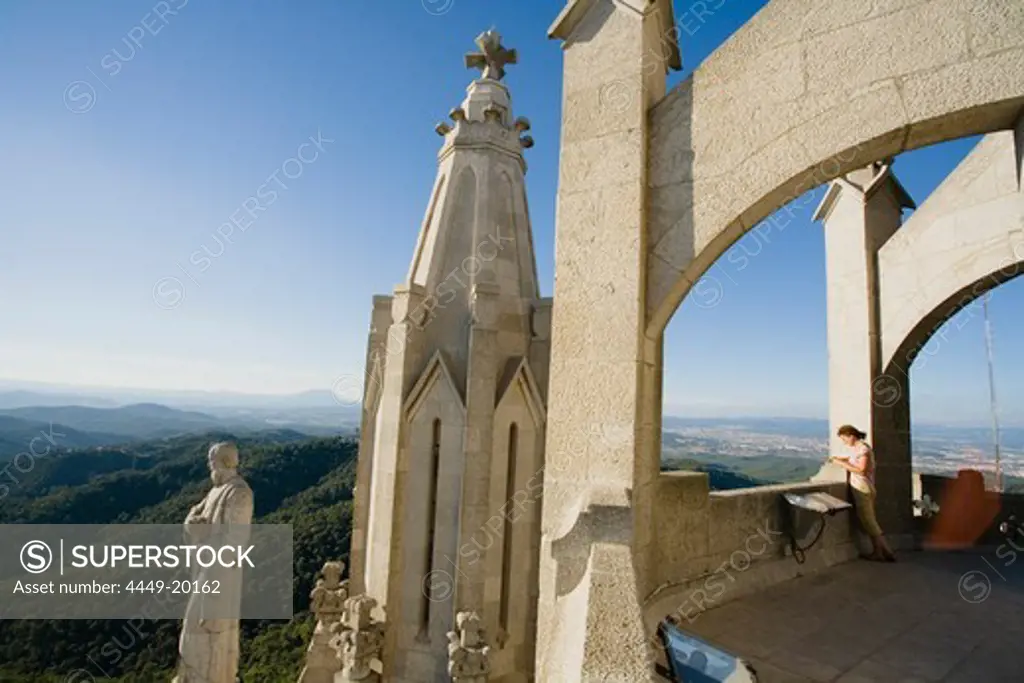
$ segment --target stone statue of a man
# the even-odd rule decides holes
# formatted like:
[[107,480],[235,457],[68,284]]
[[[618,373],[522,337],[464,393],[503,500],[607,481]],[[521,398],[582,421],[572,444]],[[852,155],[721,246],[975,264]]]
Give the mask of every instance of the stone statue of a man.
[[[194,591],[189,601],[182,624],[177,672],[172,683],[236,683],[239,657],[239,622],[242,580],[241,569],[221,567],[215,564],[207,569],[193,564],[191,580],[198,583],[200,590]],[[191,509],[184,523],[186,544],[241,544],[248,541],[248,527],[251,523],[253,511],[253,493],[237,471],[239,458],[237,447],[232,443],[216,443],[209,449],[208,460],[213,486],[203,501]],[[215,584],[220,588],[218,593],[204,593],[201,586]]]

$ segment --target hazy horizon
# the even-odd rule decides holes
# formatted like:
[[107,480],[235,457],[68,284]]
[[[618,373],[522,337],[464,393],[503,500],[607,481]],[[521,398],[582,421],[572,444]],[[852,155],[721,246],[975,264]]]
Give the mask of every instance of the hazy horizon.
[[[184,390],[104,385],[81,385],[21,380],[0,377],[0,393],[21,392],[40,394],[79,396],[83,398],[109,399],[122,406],[137,402],[151,402],[158,403],[177,397],[184,401],[206,399],[212,407],[240,407],[231,403],[232,399],[244,402],[248,399],[276,403],[277,407],[286,406],[289,399],[315,399],[303,407],[318,409],[336,407],[340,410],[350,410],[358,407],[361,403],[338,400],[330,390],[316,388],[297,392],[270,393],[204,390]],[[798,420],[827,422],[827,406],[819,414],[760,410],[755,406],[722,406],[694,404],[689,406],[665,405],[662,414],[664,418],[706,420],[758,419],[765,420]],[[921,426],[991,429],[991,422],[964,420],[943,421],[919,418],[913,423]],[[1024,429],[1024,422],[1002,421],[1000,427],[1008,429]],[[148,396],[151,401],[115,400],[117,396],[138,398]]]

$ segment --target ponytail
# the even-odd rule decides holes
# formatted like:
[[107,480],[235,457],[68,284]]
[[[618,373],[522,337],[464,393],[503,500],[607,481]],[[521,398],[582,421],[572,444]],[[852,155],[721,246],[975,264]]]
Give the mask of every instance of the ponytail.
[[836,434],[841,437],[844,436],[851,436],[858,440],[865,440],[868,435],[850,424],[846,424],[839,427]]

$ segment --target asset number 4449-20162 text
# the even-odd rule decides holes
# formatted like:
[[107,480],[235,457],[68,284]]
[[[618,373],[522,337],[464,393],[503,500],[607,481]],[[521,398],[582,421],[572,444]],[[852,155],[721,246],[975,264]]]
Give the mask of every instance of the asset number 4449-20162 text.
[[159,580],[129,582],[124,589],[132,593],[210,594],[220,594],[220,581],[215,580],[207,581],[195,581],[181,580],[165,581]]

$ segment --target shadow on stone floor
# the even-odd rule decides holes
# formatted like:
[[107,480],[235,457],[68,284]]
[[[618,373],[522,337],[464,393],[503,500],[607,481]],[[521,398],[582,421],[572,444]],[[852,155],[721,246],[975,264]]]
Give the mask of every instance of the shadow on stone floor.
[[1017,558],[1007,546],[983,551],[902,553],[897,564],[856,561],[782,584],[705,612],[682,628],[754,663],[762,683],[803,683],[809,681],[836,681],[842,683],[991,682],[1024,680],[1019,650],[1024,641],[1024,557]]

